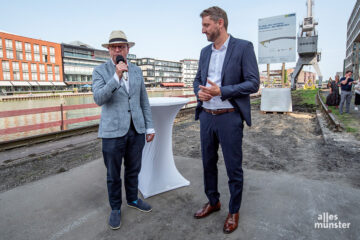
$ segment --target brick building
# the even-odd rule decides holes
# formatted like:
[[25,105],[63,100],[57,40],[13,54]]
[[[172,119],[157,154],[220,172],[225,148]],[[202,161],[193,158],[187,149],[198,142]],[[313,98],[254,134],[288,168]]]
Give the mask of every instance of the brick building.
[[30,91],[53,90],[59,88],[63,88],[66,86],[63,80],[62,62],[61,53],[61,44],[30,38],[24,37],[0,31],[0,93],[19,91]]

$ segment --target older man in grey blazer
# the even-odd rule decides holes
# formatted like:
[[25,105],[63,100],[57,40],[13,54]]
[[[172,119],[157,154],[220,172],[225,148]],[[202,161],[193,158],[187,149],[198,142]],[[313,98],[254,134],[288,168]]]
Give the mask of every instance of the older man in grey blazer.
[[[135,43],[127,41],[126,35],[121,31],[113,31],[110,35],[109,42],[102,45],[103,47],[108,48],[111,58],[105,63],[95,68],[93,72],[93,83],[92,87],[95,101],[101,108],[101,117],[98,135],[102,140],[102,149],[104,161],[107,169],[107,182],[109,202],[112,210],[109,219],[110,228],[115,230],[120,228],[121,220],[121,212],[122,196],[121,191],[122,183],[120,173],[121,171],[122,159],[124,159],[124,176],[127,205],[144,212],[149,212],[152,210],[151,206],[144,201],[138,198],[138,177],[141,167],[142,150],[146,141],[149,142],[153,140],[155,133],[153,126],[150,106],[144,83],[141,69],[135,65],[126,61],[129,50]],[[119,56],[124,57],[119,62]]]

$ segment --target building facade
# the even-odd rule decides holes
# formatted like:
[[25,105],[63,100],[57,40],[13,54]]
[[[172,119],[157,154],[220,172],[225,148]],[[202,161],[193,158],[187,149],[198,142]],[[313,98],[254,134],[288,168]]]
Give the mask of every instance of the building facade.
[[63,79],[61,53],[61,45],[56,43],[35,39],[20,36],[4,32],[0,32],[0,93],[4,94],[8,92],[31,91],[45,91],[54,90],[65,86]]
[[109,59],[109,54],[107,50],[99,50],[95,49],[90,46],[78,41],[67,44],[61,44],[62,50],[62,56],[64,69],[64,79],[66,83],[70,89],[77,88],[81,88],[85,86],[91,86],[92,82],[92,77],[93,69],[97,66],[105,62]]
[[358,79],[360,75],[359,73],[360,43],[360,1],[356,1],[355,5],[347,23],[347,34],[346,49],[346,53],[344,63],[344,67],[343,72],[346,72],[348,70],[352,70],[353,72],[353,77],[354,79]]
[[[96,49],[86,44],[79,41],[61,44],[35,39],[20,36],[4,32],[0,32],[0,94],[11,94],[11,92],[26,92],[45,91],[83,89],[89,89],[92,84],[92,74],[95,67],[109,60],[110,56],[108,50],[104,50]],[[139,66],[143,73],[145,84],[148,87],[192,87],[193,82],[197,72],[198,66],[198,60],[190,59],[184,59],[180,61],[174,61],[162,60],[151,58],[141,58],[137,59],[135,54],[128,54],[127,60]]]
[[[80,89],[84,87],[90,87],[92,84],[92,74],[95,67],[109,60],[110,56],[108,50],[104,50],[96,49],[86,44],[79,41],[75,41],[68,44],[61,44],[62,48],[62,55],[64,70],[64,76],[65,82],[68,86],[71,89],[75,88]],[[127,59],[132,62],[136,64],[136,55],[132,54],[128,54]]]
[[182,76],[182,63],[173,61],[159,60],[152,58],[137,58],[137,64],[141,69],[143,73],[145,84],[147,86],[155,87],[156,86],[160,86],[161,83],[165,83],[170,82],[177,83],[181,82]]
[[190,59],[184,59],[180,61],[182,64],[182,81],[185,85],[187,87],[192,87],[193,85],[194,79],[195,79],[198,68],[198,60]]

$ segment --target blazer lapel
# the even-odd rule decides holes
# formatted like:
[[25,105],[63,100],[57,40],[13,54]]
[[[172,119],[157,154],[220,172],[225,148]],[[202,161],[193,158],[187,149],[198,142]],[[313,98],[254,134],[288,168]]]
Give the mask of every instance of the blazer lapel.
[[205,62],[204,68],[202,72],[202,82],[204,86],[205,86],[207,82],[207,78],[208,74],[209,66],[211,55],[212,49],[211,51],[211,46],[210,46],[205,53],[205,54],[204,58]]
[[229,36],[230,38],[224,61],[221,74],[221,81],[223,85],[223,83],[224,75],[226,67],[231,57],[231,55],[233,51],[234,45],[233,38],[230,34]]

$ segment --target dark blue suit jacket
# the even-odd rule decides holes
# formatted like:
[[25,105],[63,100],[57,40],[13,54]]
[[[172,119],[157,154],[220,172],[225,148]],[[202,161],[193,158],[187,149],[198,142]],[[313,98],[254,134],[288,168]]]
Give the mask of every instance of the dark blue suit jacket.
[[[251,126],[251,117],[250,94],[258,92],[259,86],[259,72],[257,63],[252,43],[248,41],[234,38],[230,34],[230,39],[224,61],[221,76],[222,87],[220,87],[222,100],[228,100],[239,112],[243,120],[245,120],[248,126]],[[212,51],[211,44],[201,50],[198,71],[193,84],[195,95],[198,96],[199,86],[201,85],[205,86],[207,82],[209,64]],[[202,109],[202,101],[198,100],[195,116],[196,121],[199,117],[199,114]]]

